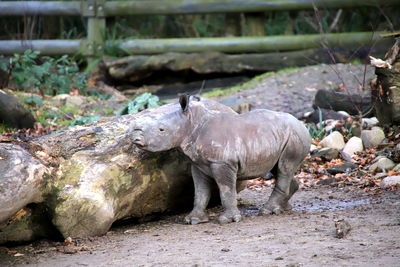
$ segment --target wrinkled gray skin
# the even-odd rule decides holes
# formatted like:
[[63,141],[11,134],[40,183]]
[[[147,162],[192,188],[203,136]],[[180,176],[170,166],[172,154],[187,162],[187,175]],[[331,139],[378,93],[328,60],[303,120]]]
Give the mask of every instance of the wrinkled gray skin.
[[210,198],[210,182],[214,179],[218,186],[224,211],[219,217],[219,223],[238,222],[241,217],[240,212],[237,207],[236,181],[260,177],[271,171],[277,179],[276,185],[269,199],[261,208],[260,214],[280,213],[291,208],[288,201],[298,188],[298,183],[294,179],[294,174],[307,154],[311,143],[311,139],[307,130],[302,123],[289,114],[265,110],[257,110],[242,114],[235,114],[207,109],[202,101],[193,97],[181,96],[180,101],[181,109],[150,121],[133,123],[133,143],[145,150],[154,152],[168,150],[172,148],[179,148],[192,160],[192,173],[195,189],[194,208],[184,220],[188,223],[195,224],[208,221],[208,217],[205,211]]

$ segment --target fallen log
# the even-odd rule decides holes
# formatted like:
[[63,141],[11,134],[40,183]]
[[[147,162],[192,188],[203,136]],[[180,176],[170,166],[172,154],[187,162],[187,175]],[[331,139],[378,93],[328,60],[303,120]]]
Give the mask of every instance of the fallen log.
[[[138,114],[116,117],[84,126],[80,126],[55,134],[39,137],[29,142],[0,142],[0,244],[12,241],[26,241],[38,236],[43,236],[50,225],[64,237],[81,237],[105,234],[115,220],[132,217],[141,217],[155,213],[180,210],[184,207],[191,207],[193,200],[193,185],[190,173],[190,162],[184,155],[175,150],[159,153],[147,153],[131,145],[130,134],[132,123],[136,120],[146,121],[146,117],[156,117],[181,107],[176,103],[166,105],[150,111],[145,111]],[[234,113],[230,108],[211,100],[205,100],[210,109]],[[38,216],[47,220],[47,224],[43,224],[43,220],[37,220]]]
[[[133,82],[142,80],[159,71],[171,71],[175,72],[190,71],[198,74],[225,73],[233,74],[243,72],[260,72],[275,71],[286,67],[303,66],[324,63],[341,63],[348,62],[349,59],[366,59],[370,48],[333,48],[329,50],[323,49],[315,49],[287,52],[248,54],[225,54],[218,52],[191,53],[187,54],[183,53],[167,53],[159,55],[138,55],[115,59],[108,57],[104,58],[102,66],[102,70],[106,72],[111,79],[119,81]],[[373,49],[378,54],[386,49],[386,47],[379,46]]]
[[336,111],[344,111],[351,115],[363,115],[363,117],[373,117],[373,108],[371,102],[371,97],[363,91],[358,94],[354,94],[339,92],[332,90],[321,89],[317,91],[314,99],[313,106],[314,109],[319,108],[324,109],[328,109]]

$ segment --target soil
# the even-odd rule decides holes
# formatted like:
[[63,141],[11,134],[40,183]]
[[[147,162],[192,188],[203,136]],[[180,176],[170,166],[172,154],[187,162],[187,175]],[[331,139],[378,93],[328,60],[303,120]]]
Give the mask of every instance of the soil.
[[[243,216],[241,222],[224,225],[219,225],[216,219],[222,208],[218,207],[207,210],[211,217],[211,222],[197,225],[186,225],[182,223],[185,214],[169,215],[160,215],[149,222],[126,222],[113,227],[105,236],[69,240],[65,242],[42,240],[29,244],[17,246],[0,247],[0,266],[380,266],[398,266],[400,261],[400,190],[388,191],[375,187],[362,189],[355,186],[334,183],[329,185],[314,185],[310,187],[303,186],[292,198],[293,210],[279,215],[257,216],[258,208],[270,196],[271,186],[245,188],[239,195],[240,206]],[[340,64],[333,67],[326,65],[312,66],[264,77],[253,87],[230,96],[220,97],[221,101],[232,106],[245,102],[295,114],[300,114],[311,109],[312,98],[317,89],[343,87],[338,85],[344,82],[346,87],[353,90],[358,88],[362,79],[364,67],[360,65],[346,65]],[[350,232],[345,231],[343,239],[337,237],[335,222],[342,223]],[[373,76],[372,70],[368,68],[367,81]]]
[[[320,186],[311,188],[303,188],[292,197],[293,210],[280,215],[257,216],[258,207],[270,194],[271,188],[265,187],[259,190],[244,189],[239,195],[243,216],[242,221],[220,226],[215,219],[221,208],[210,208],[211,222],[197,225],[186,225],[182,223],[184,214],[165,216],[155,221],[139,224],[129,224],[112,228],[105,236],[93,238],[72,240],[72,245],[64,247],[62,243],[43,240],[29,245],[4,248],[0,249],[0,266],[7,266],[380,266],[398,266],[400,258],[400,191],[383,191],[379,189],[367,192],[353,186]],[[334,221],[343,218],[352,228],[342,239],[337,238]]]

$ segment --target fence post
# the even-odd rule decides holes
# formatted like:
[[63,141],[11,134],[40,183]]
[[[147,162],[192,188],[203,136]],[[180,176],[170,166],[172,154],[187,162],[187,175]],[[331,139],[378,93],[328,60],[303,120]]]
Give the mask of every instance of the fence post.
[[96,58],[98,58],[102,56],[104,52],[105,40],[106,20],[104,14],[104,8],[105,0],[87,0],[86,2],[82,2],[82,15],[87,18],[87,39],[82,42],[82,52],[87,58],[88,65],[92,65],[96,62]]
[[245,16],[245,35],[248,36],[265,36],[265,31],[264,27],[265,19],[265,14],[263,13],[246,13]]

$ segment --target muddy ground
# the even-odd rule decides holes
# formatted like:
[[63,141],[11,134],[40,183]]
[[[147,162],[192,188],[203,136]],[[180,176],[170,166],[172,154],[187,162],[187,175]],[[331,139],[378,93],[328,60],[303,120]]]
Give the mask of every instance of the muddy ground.
[[[379,189],[367,192],[353,186],[342,187],[332,186],[320,186],[301,189],[292,199],[294,210],[280,215],[256,216],[257,206],[266,200],[272,188],[257,190],[246,189],[239,194],[242,212],[244,216],[241,222],[221,226],[215,221],[220,208],[214,208],[208,211],[212,216],[211,222],[198,225],[182,225],[184,214],[162,217],[158,220],[140,224],[130,224],[113,228],[103,237],[75,240],[73,248],[81,251],[71,254],[65,254],[63,244],[58,242],[42,241],[24,246],[1,248],[0,266],[223,266],[399,266],[400,258],[400,191],[383,191]],[[337,238],[334,221],[337,218],[346,220],[351,226],[350,232],[341,239]]]
[[[0,266],[207,266],[399,266],[400,258],[400,190],[388,191],[377,188],[367,191],[354,186],[333,184],[304,187],[291,199],[294,209],[281,215],[257,216],[258,207],[267,199],[271,191],[271,187],[256,187],[252,189],[247,188],[239,194],[243,218],[241,222],[220,226],[215,220],[221,208],[214,208],[209,210],[212,219],[209,223],[191,226],[182,224],[184,213],[176,215],[161,215],[151,222],[141,223],[130,222],[123,225],[115,226],[104,236],[100,237],[73,240],[67,243],[44,240],[21,246],[0,247]],[[312,99],[317,89],[338,87],[342,83],[351,90],[357,90],[364,76],[364,67],[360,65],[340,65],[335,66],[319,65],[267,76],[250,88],[219,99],[224,103],[233,105],[245,102],[298,115],[311,109]],[[351,225],[351,231],[342,239],[336,238],[335,219],[343,219]],[[373,69],[368,69],[367,82],[373,75]]]

